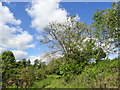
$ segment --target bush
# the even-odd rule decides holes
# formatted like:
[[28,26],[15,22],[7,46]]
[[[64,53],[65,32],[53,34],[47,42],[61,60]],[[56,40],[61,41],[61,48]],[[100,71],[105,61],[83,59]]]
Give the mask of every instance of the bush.
[[96,64],[94,63],[86,67],[82,73],[76,77],[76,79],[71,82],[73,82],[77,84],[74,86],[78,86],[81,85],[86,87],[87,88],[117,88],[118,86],[118,60],[111,60],[113,61],[108,60],[104,60]]

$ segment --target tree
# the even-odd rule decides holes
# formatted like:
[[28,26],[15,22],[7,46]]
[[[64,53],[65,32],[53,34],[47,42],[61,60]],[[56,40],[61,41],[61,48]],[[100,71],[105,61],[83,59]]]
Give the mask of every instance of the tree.
[[14,72],[15,74],[14,68],[15,58],[12,52],[10,51],[4,51],[4,53],[3,51],[1,55],[2,57],[2,79],[3,85],[1,86],[5,88],[7,84],[7,80],[12,77],[14,77]]
[[41,62],[40,65],[41,65],[41,69],[45,70],[46,69],[46,65],[45,62]]
[[109,54],[111,52],[115,52],[118,47],[120,43],[119,42],[119,32],[118,32],[120,29],[120,17],[119,19],[120,13],[120,2],[116,2],[112,4],[112,8],[108,9],[101,10],[99,9],[94,13],[94,17],[93,18],[94,22],[92,24],[92,28],[93,26],[94,33],[96,37],[97,39],[98,37],[99,43],[99,47],[102,47],[104,50],[105,51]]
[[15,57],[11,51],[6,51],[2,52],[2,60],[6,63],[14,63],[15,61]]
[[74,17],[68,17],[66,21],[63,23],[56,23],[58,22],[51,23],[47,26],[44,33],[44,37],[41,41],[42,44],[50,43],[51,44],[50,48],[51,47],[53,52],[57,52],[62,53],[64,57],[62,58],[63,60],[60,66],[59,67],[59,72],[64,75],[67,75],[71,73],[75,73],[77,74],[81,73],[85,66],[89,64],[90,63],[88,62],[94,58],[94,51],[98,49],[97,48],[95,44],[96,42],[95,38],[93,37],[94,33],[93,33],[91,28],[84,23],[78,22],[76,18],[76,16],[72,16]]
[[[87,40],[87,38],[91,38],[91,32],[90,34],[91,30],[87,27],[88,26],[84,24],[86,23],[81,23],[77,22],[76,16],[72,16],[74,17],[68,17],[66,21],[63,23],[59,23],[53,22],[55,23],[50,23],[45,29],[44,36],[42,37],[44,37],[41,41],[42,44],[51,43],[51,44],[50,48],[51,47],[53,52],[58,52],[63,54],[65,58],[66,57],[69,58],[73,58],[76,56],[74,55],[78,56],[82,55],[83,51],[83,49],[85,46],[85,42],[89,42],[90,41],[89,45],[92,42],[92,45],[94,41]],[[77,61],[79,57],[74,58],[77,59]]]
[[27,66],[27,62],[25,58],[24,59],[23,58],[21,62],[23,67],[26,67]]
[[35,67],[38,66],[39,62],[37,58],[34,62],[34,65]]
[[30,66],[31,64],[30,58],[27,62],[27,66]]

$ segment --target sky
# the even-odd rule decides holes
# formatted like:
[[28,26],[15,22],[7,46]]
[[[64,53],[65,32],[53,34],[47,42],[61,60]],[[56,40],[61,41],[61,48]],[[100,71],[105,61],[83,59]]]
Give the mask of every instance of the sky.
[[92,19],[93,14],[96,10],[97,9],[104,9],[111,8],[111,2],[60,2],[56,0],[55,2],[50,2],[48,3],[49,0],[41,0],[41,1],[36,3],[36,2],[31,3],[29,2],[11,2],[7,3],[3,2],[1,3],[0,1],[0,34],[1,32],[0,39],[0,52],[4,51],[5,50],[11,50],[14,54],[16,58],[16,60],[20,60],[24,58],[27,58],[32,60],[32,62],[36,59],[48,52],[48,48],[49,44],[44,45],[40,45],[40,40],[42,37],[42,32],[44,31],[44,27],[50,22],[56,21],[59,22],[63,22],[67,17],[68,13],[71,15],[78,15],[79,19],[80,17],[80,22],[86,22],[87,25],[90,25],[93,20]]

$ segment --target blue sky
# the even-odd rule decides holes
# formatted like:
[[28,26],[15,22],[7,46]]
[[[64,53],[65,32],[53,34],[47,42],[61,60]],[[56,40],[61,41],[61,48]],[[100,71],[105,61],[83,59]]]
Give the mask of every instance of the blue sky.
[[93,13],[96,12],[96,9],[104,9],[111,8],[111,4],[113,3],[109,2],[78,2],[80,3],[76,2],[70,2],[68,3],[61,3],[61,6],[65,8],[71,15],[75,15],[78,14],[80,18],[81,23],[82,22],[85,22],[89,25],[93,20],[92,21]]
[[[32,57],[30,56],[38,57],[44,53],[48,52],[47,49],[48,49],[47,46],[49,45],[40,45],[39,40],[40,39],[36,39],[36,37],[41,35],[41,33],[39,32],[41,28],[37,26],[35,22],[33,22],[33,27],[32,25],[32,21],[37,18],[41,20],[41,16],[40,19],[38,15],[35,14],[39,14],[37,10],[31,10],[30,9],[27,11],[26,9],[29,7],[30,3],[28,2],[12,2],[10,3],[2,3],[2,7],[5,6],[9,9],[10,13],[12,13],[16,21],[19,20],[21,21],[21,24],[17,25],[22,29],[22,32],[22,34],[25,30],[29,36],[28,41],[28,43],[22,44],[24,48],[24,45],[30,44],[28,45],[34,45],[29,48],[22,49],[20,48],[9,47],[2,45],[0,46],[1,48],[1,50],[13,50],[16,54],[16,58],[19,57],[19,58],[18,59]],[[91,24],[92,20],[93,13],[97,10],[95,9],[104,9],[111,8],[111,2],[80,2],[62,2],[55,4],[51,4],[52,9],[50,10],[57,11],[57,10],[60,11],[61,9],[61,16],[58,15],[57,17],[65,17],[65,14],[66,12],[71,14],[72,15],[78,15],[80,18],[80,22],[86,22],[87,25]],[[52,5],[59,5],[61,6],[57,9],[53,9]],[[50,14],[45,12],[44,11],[44,10],[41,12],[39,13]],[[15,32],[15,35],[19,34],[20,32]],[[14,25],[8,24],[9,27],[10,25],[13,27],[14,27]],[[24,40],[23,41],[27,38],[26,37],[22,39]],[[30,12],[29,14],[28,12],[29,10]],[[32,13],[35,12],[36,11],[36,13]],[[45,19],[42,20],[45,21]],[[16,51],[19,50],[19,52]],[[19,56],[21,55],[21,58]],[[49,11],[48,8],[47,10]],[[34,9],[36,9],[35,7]],[[46,8],[42,8],[44,9]],[[47,16],[49,16],[48,14]],[[44,18],[43,16],[42,18]],[[20,54],[22,53],[22,55]],[[16,26],[15,27],[16,29]],[[4,31],[3,32],[4,34]],[[32,39],[29,39],[30,38]],[[3,48],[5,49],[2,49]]]

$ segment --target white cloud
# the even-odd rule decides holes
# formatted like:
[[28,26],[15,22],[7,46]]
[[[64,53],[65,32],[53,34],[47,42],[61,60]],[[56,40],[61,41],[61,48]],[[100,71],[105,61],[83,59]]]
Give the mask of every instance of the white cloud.
[[8,7],[4,6],[3,7],[1,1],[0,3],[0,23],[4,24],[9,23],[17,25],[21,23],[21,21],[20,20],[16,20],[13,15],[13,13],[11,13]]
[[40,1],[33,0],[32,4],[31,4],[30,8],[28,8],[26,9],[28,13],[32,18],[33,19],[31,23],[33,24],[31,26],[35,28],[40,32],[40,31],[44,31],[43,30],[47,24],[51,23],[52,22],[61,22],[65,21],[67,16],[67,11],[66,13],[65,9],[59,7],[61,6],[59,4],[60,0],[52,0],[54,1],[48,0],[38,0]]
[[13,53],[16,59],[16,60],[20,60],[24,58],[28,53],[20,50],[12,50]]
[[1,1],[0,4],[0,31],[1,35],[0,40],[0,47],[8,48],[12,48],[22,50],[29,48],[32,48],[36,46],[34,44],[30,44],[33,40],[33,36],[31,35],[26,31],[23,31],[18,25],[22,22],[19,20],[15,19],[15,16],[14,18],[13,13],[11,13],[8,7],[4,6],[3,7]]
[[2,39],[0,39],[0,42],[2,42],[0,45],[1,46],[8,48],[14,48],[23,50],[31,47],[34,47],[34,44],[29,45],[31,44],[28,43],[32,42],[33,38],[29,33],[25,31],[19,34],[13,34],[9,32],[9,31],[4,29],[4,33],[2,33]]

